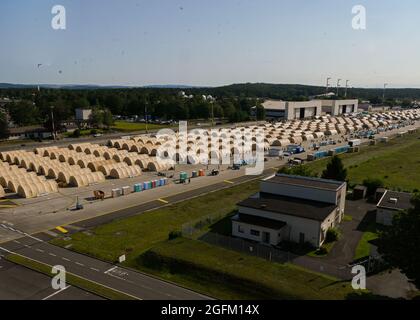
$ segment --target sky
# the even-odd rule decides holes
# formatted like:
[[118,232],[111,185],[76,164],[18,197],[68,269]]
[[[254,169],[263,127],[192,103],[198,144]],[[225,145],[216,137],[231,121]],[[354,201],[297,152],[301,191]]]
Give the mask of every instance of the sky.
[[[159,84],[177,84],[203,86],[217,86],[235,83],[254,82],[324,85],[328,76],[334,85],[338,78],[349,80],[352,87],[383,87],[383,83],[389,83],[389,87],[420,87],[420,42],[418,38],[420,27],[420,0],[354,0],[97,0],[0,0],[0,82],[38,84],[88,84],[137,86]],[[66,30],[54,30],[50,24],[54,16],[51,12],[53,5],[63,5],[66,10]],[[366,30],[355,30],[352,27],[354,5],[363,5],[366,9]]]

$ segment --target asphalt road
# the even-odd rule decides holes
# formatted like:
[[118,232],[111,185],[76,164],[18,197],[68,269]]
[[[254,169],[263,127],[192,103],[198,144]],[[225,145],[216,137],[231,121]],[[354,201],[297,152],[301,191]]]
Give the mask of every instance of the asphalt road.
[[[155,300],[201,300],[210,298],[200,294],[149,276],[77,253],[50,244],[45,241],[52,239],[47,234],[43,233],[32,236],[20,230],[2,224],[1,228],[5,231],[19,233],[23,238],[2,244],[0,248],[0,254],[17,253],[29,258],[42,262],[51,266],[56,265],[63,265],[67,271],[79,276],[112,288],[132,296],[138,299]],[[9,278],[6,286],[0,290],[0,298],[9,299],[33,299],[37,300],[47,298],[52,299],[70,299],[70,300],[99,298],[76,288],[71,287],[61,292],[54,292],[49,286],[45,287],[45,283],[49,283],[49,278],[38,273],[3,260],[3,263],[9,266],[13,265],[13,277]],[[87,229],[119,219],[125,218],[164,206],[167,204],[156,200],[79,222],[72,225],[80,228]],[[273,169],[266,169],[262,176],[243,176],[224,182],[206,186],[165,198],[171,204],[229,187],[233,185],[253,180],[273,173]],[[31,282],[31,278],[36,279],[42,277],[42,286],[38,284],[39,289],[34,293],[34,289],[28,288],[27,284]],[[22,284],[21,279],[27,280]]]
[[15,264],[4,259],[2,251],[0,254],[0,300],[104,300],[100,297],[72,286],[69,286],[64,290],[55,291],[51,286],[51,278],[45,275]]
[[[26,237],[3,244],[0,248],[0,252],[4,255],[15,253],[48,265],[53,266],[60,265],[65,267],[66,271],[75,275],[114,289],[139,300],[206,300],[210,298],[195,292],[155,278],[146,275],[141,273],[124,268],[58,247],[31,236]],[[17,270],[19,275],[15,275],[20,277],[20,270]]]

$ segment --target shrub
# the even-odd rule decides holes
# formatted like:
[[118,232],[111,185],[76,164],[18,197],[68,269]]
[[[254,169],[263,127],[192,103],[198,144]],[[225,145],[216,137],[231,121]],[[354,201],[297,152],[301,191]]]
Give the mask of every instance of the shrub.
[[367,195],[370,196],[374,195],[377,189],[380,188],[384,187],[384,183],[382,180],[378,179],[376,179],[368,178],[363,181],[363,185],[367,187]]
[[99,132],[95,129],[91,129],[90,132],[91,135],[94,135],[98,133]]
[[76,131],[75,129],[72,135],[74,138],[79,138],[81,136],[81,132],[80,129],[76,129]]
[[326,237],[326,242],[329,243],[333,242],[338,240],[339,234],[338,230],[334,229],[335,228],[331,228],[327,230]]
[[171,231],[168,236],[169,241],[170,240],[173,240],[182,236],[182,235],[181,231]]
[[316,252],[317,255],[324,255],[328,254],[328,250],[325,246],[321,246]]

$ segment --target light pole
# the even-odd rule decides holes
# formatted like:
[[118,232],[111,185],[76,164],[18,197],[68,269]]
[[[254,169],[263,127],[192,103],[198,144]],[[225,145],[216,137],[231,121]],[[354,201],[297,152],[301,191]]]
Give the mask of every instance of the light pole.
[[388,85],[388,83],[385,83],[384,85],[383,94],[383,98],[382,103],[385,103],[385,92]]
[[349,81],[350,80],[346,80],[345,96],[346,99],[347,97],[347,93]]
[[326,95],[328,94],[329,84],[330,79],[331,81],[331,77],[328,77],[326,83]]
[[339,92],[339,88],[341,79],[337,79],[337,92],[336,96],[338,97]]
[[146,134],[148,134],[148,122],[147,107],[148,103],[149,102],[145,101],[145,119],[146,123],[145,121],[146,125]]
[[52,132],[53,140],[56,140],[55,132],[55,128],[54,119],[53,111],[55,107],[53,106],[51,106],[50,109],[51,116]]

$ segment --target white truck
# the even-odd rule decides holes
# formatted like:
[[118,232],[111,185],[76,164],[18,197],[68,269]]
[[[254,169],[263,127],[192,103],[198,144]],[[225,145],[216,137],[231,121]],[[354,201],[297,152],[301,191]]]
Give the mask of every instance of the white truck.
[[359,146],[362,144],[362,140],[358,139],[352,139],[354,140],[349,140],[348,143],[350,147],[354,147]]

